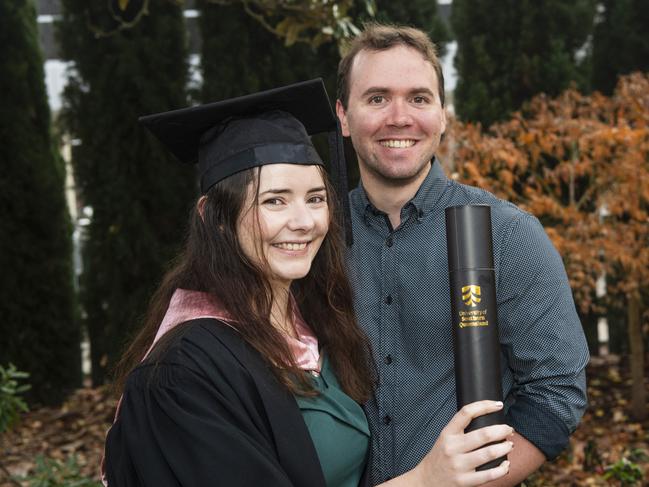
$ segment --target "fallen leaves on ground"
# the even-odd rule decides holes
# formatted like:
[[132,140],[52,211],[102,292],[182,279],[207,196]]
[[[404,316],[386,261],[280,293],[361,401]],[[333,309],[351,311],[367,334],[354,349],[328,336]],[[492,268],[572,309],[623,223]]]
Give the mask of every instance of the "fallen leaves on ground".
[[[635,422],[629,416],[630,385],[627,368],[616,356],[612,355],[605,358],[594,358],[588,368],[589,407],[578,429],[572,437],[569,448],[555,461],[547,463],[525,483],[525,487],[558,486],[620,486],[620,481],[604,479],[605,467],[642,452],[649,456],[649,421]],[[21,422],[14,430],[0,437],[0,460],[13,476],[23,476],[33,471],[36,456],[40,454],[63,461],[72,455],[76,456],[83,475],[98,479],[98,469],[106,431],[112,421],[116,404],[107,387],[93,389],[84,388],[77,391],[59,408],[39,408],[23,415]],[[640,457],[634,460],[644,473],[644,482],[649,482],[649,459]],[[6,479],[0,470],[0,487],[16,486]]]

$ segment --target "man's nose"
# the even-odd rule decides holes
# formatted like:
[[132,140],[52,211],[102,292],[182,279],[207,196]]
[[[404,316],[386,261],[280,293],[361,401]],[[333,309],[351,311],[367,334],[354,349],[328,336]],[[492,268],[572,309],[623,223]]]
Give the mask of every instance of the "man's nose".
[[410,108],[406,100],[401,99],[397,97],[391,104],[389,113],[388,124],[399,127],[407,126],[412,123],[412,118],[410,114]]

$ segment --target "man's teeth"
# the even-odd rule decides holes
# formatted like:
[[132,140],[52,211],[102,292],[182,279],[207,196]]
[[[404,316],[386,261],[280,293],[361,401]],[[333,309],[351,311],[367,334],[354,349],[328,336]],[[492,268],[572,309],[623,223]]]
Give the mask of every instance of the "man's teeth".
[[294,251],[299,250],[305,249],[307,245],[306,241],[301,243],[278,243],[273,245],[275,246],[282,249]]
[[383,140],[379,142],[383,146],[391,148],[407,148],[412,146],[416,143],[415,142],[414,140]]

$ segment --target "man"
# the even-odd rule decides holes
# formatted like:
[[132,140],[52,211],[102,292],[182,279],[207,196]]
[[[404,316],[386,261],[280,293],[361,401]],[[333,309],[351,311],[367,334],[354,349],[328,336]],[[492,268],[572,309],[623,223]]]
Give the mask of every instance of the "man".
[[351,136],[359,161],[361,184],[350,195],[354,240],[349,256],[350,276],[355,289],[358,320],[370,337],[378,372],[378,387],[366,409],[372,432],[373,482],[382,482],[414,467],[428,452],[456,410],[444,208],[464,204],[491,205],[501,349],[501,366],[507,421],[516,430],[509,474],[492,485],[515,485],[566,446],[586,407],[585,366],[588,360],[587,347],[560,256],[553,247],[536,218],[482,190],[448,180],[434,156],[446,127],[443,76],[434,46],[423,32],[410,28],[371,25],[353,41],[339,66],[337,112],[345,136]]

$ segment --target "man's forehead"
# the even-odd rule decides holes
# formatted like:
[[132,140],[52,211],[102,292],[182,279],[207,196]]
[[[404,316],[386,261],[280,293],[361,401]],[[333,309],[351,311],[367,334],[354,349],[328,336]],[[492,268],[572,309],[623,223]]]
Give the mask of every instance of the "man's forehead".
[[362,92],[373,86],[377,88],[389,88],[382,82],[389,78],[407,85],[410,81],[401,70],[404,64],[408,65],[411,74],[419,75],[419,79],[412,79],[412,84],[422,87],[421,79],[431,75],[432,87],[437,92],[438,84],[437,74],[433,65],[421,52],[410,46],[399,44],[383,50],[365,49],[360,50],[353,59],[349,77],[350,94],[354,89],[355,82],[362,81]]

